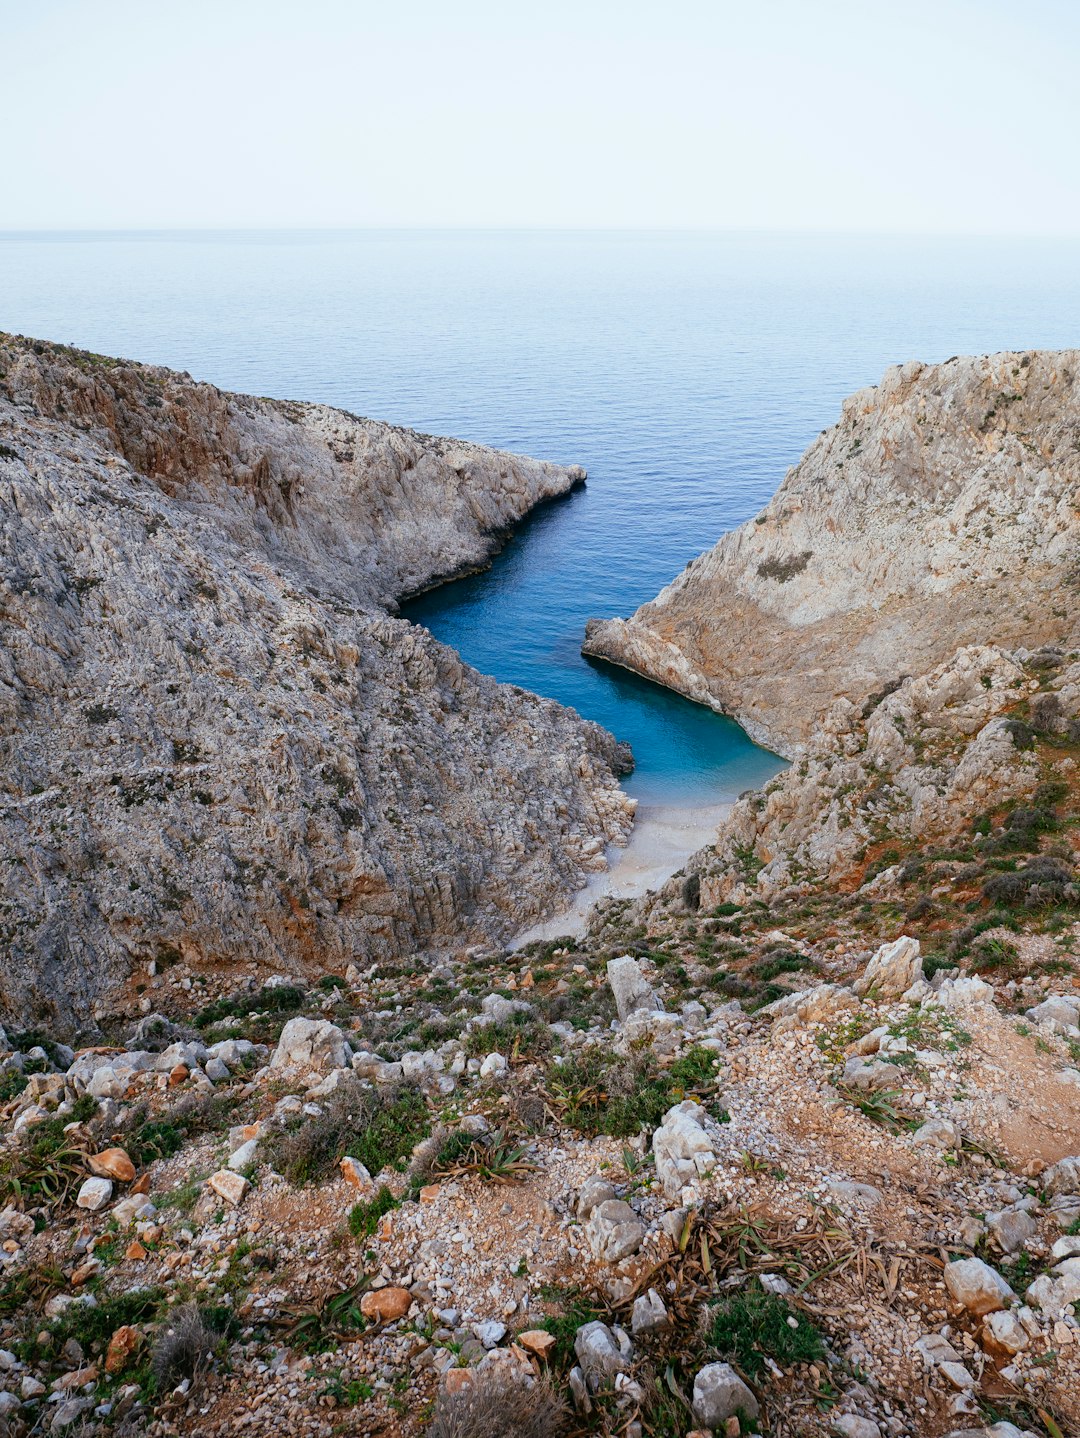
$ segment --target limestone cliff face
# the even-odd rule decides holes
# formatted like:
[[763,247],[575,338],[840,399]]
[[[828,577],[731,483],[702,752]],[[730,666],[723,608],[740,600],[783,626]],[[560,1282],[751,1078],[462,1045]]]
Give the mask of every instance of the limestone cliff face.
[[954,359],[934,367],[913,363],[888,370],[880,386],[858,392],[845,402],[840,421],[815,441],[759,516],[726,536],[630,618],[591,622],[583,652],[612,660],[735,717],[754,737],[790,757],[805,750],[838,698],[862,703],[904,675],[924,673],[964,645],[1068,643],[1077,628],[1075,597],[1080,580],[1080,351]]
[[131,1004],[148,963],[182,963],[191,971],[247,962],[261,971],[316,972],[339,963],[504,936],[545,914],[599,864],[604,844],[626,839],[632,815],[614,775],[626,758],[608,733],[558,705],[479,675],[426,632],[387,613],[399,596],[487,560],[506,529],[537,503],[572,488],[583,473],[366,421],[333,409],[226,394],[183,375],[18,339],[0,338],[0,1013],[74,1028],[111,1005]]

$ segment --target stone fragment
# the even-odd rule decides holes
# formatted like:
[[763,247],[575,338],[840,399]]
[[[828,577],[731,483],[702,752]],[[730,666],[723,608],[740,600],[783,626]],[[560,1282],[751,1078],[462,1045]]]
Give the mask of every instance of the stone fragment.
[[128,1155],[122,1148],[114,1147],[102,1151],[89,1157],[88,1166],[93,1174],[125,1183],[131,1182],[135,1177],[136,1172],[134,1164]]
[[1019,1319],[1012,1311],[999,1310],[989,1313],[986,1317],[984,1328],[987,1346],[996,1348],[1009,1355],[1014,1355],[1026,1349],[1030,1343],[1030,1338]]
[[871,958],[864,973],[852,986],[857,995],[866,995],[872,991],[882,998],[896,998],[905,993],[923,975],[919,941],[909,936],[902,936],[892,942],[881,946]]
[[695,1377],[693,1389],[692,1406],[695,1420],[704,1427],[715,1430],[732,1418],[741,1414],[756,1420],[760,1411],[756,1396],[728,1363],[713,1363],[702,1368]]
[[139,1329],[131,1325],[124,1325],[113,1332],[108,1345],[105,1361],[105,1369],[107,1373],[114,1375],[123,1371],[142,1344],[142,1335]]
[[912,1135],[912,1140],[915,1144],[943,1151],[955,1150],[959,1146],[960,1138],[955,1124],[949,1120],[941,1118],[933,1118],[922,1124]]
[[595,1385],[612,1380],[617,1373],[630,1371],[632,1352],[628,1341],[621,1344],[612,1329],[600,1320],[594,1320],[580,1327],[575,1335],[575,1353],[586,1378],[594,1381]]
[[632,1311],[631,1330],[634,1336],[665,1329],[670,1326],[670,1317],[663,1301],[655,1288],[651,1288],[635,1300]]
[[242,1201],[250,1186],[248,1180],[235,1171],[224,1169],[216,1172],[207,1179],[207,1187],[231,1205],[236,1206]]
[[361,1299],[361,1311],[364,1316],[382,1322],[392,1322],[406,1316],[413,1301],[407,1288],[388,1286],[383,1288],[366,1292]]
[[955,1301],[975,1316],[982,1316],[990,1312],[1004,1308],[1015,1295],[1005,1279],[992,1267],[977,1257],[953,1261],[945,1266],[944,1279],[947,1291]]
[[506,1336],[507,1329],[505,1324],[497,1320],[486,1320],[473,1325],[473,1333],[485,1349],[492,1349],[498,1346]]
[[509,1066],[504,1056],[497,1052],[492,1052],[485,1057],[480,1065],[479,1076],[484,1079],[500,1077],[506,1073]]
[[290,1068],[301,1071],[325,1072],[350,1066],[352,1054],[342,1030],[336,1025],[327,1021],[298,1017],[290,1020],[284,1027],[270,1061],[271,1069]]
[[1080,1155],[1064,1157],[1043,1173],[1041,1177],[1041,1185],[1050,1196],[1080,1194]]
[[370,1173],[364,1164],[350,1156],[345,1156],[340,1160],[339,1169],[344,1180],[359,1193],[367,1195],[374,1191],[374,1184]]
[[614,996],[619,1021],[624,1021],[634,1012],[660,1011],[661,1005],[651,986],[645,978],[637,961],[631,955],[624,955],[608,961],[606,974]]
[[629,1205],[619,1199],[608,1199],[596,1206],[592,1211],[585,1225],[585,1235],[593,1256],[602,1261],[613,1264],[637,1251],[643,1241],[645,1228],[639,1217]]
[[528,1352],[542,1359],[546,1360],[557,1340],[554,1335],[543,1329],[527,1330],[518,1334],[515,1341]]
[[841,1438],[881,1438],[881,1431],[879,1425],[875,1422],[859,1415],[845,1414],[834,1419],[832,1425],[835,1432]]
[[576,1211],[579,1219],[586,1219],[599,1204],[616,1198],[616,1189],[606,1180],[599,1176],[592,1176],[583,1183],[578,1196]]
[[227,1168],[236,1172],[240,1172],[255,1162],[258,1146],[258,1140],[253,1138],[245,1141],[234,1150],[227,1161]]
[[1037,1233],[1038,1225],[1029,1213],[1022,1209],[1007,1208],[998,1212],[987,1215],[987,1226],[989,1232],[1004,1253],[1013,1254],[1024,1248]]
[[903,1075],[901,1069],[896,1065],[875,1059],[869,1061],[859,1056],[852,1056],[847,1059],[843,1070],[842,1081],[844,1085],[859,1092],[873,1092],[883,1090],[895,1089],[903,1083]]
[[658,1178],[667,1197],[679,1197],[684,1187],[691,1185],[712,1171],[717,1161],[713,1144],[703,1126],[706,1115],[703,1109],[691,1100],[686,1100],[668,1110],[661,1125],[653,1134],[652,1145]]
[[94,1212],[98,1211],[105,1207],[111,1199],[113,1192],[113,1184],[109,1179],[102,1177],[93,1177],[85,1180],[81,1186],[75,1202],[78,1207]]

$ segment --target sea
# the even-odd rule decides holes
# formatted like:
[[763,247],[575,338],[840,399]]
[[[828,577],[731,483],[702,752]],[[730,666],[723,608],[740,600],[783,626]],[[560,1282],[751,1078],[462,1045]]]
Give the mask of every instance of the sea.
[[0,234],[0,329],[182,369],[227,389],[330,403],[357,414],[587,467],[588,485],[528,518],[488,571],[443,586],[407,604],[404,612],[485,672],[559,700],[632,744],[637,768],[625,785],[643,804],[692,808],[718,804],[776,773],[781,761],[752,743],[735,723],[647,681],[579,654],[587,619],[632,613],[724,532],[756,514],[815,435],[836,420],[845,394],[878,381],[888,364],[972,352],[1080,345],[1080,243],[1060,240],[677,232],[197,231]]

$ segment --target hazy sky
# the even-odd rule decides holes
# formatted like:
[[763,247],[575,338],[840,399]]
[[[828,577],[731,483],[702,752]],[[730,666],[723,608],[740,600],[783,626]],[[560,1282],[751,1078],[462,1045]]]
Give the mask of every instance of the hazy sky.
[[0,227],[471,226],[754,228],[1080,234],[1080,4],[1068,0],[483,0],[0,0],[5,136],[0,185]]

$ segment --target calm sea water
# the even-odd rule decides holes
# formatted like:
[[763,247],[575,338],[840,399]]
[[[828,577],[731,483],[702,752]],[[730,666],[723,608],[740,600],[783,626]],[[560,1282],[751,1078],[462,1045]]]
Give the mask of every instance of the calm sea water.
[[588,487],[532,518],[487,574],[452,584],[411,604],[407,612],[485,671],[562,700],[632,742],[639,766],[628,787],[648,802],[709,803],[761,781],[779,765],[731,723],[622,671],[587,663],[577,653],[587,617],[630,613],[724,531],[756,512],[816,433],[836,418],[843,395],[878,378],[889,362],[989,349],[1080,345],[1080,245],[1057,242],[649,234],[325,233],[0,234],[0,328],[174,366],[231,389],[329,402],[355,412],[588,467]]

